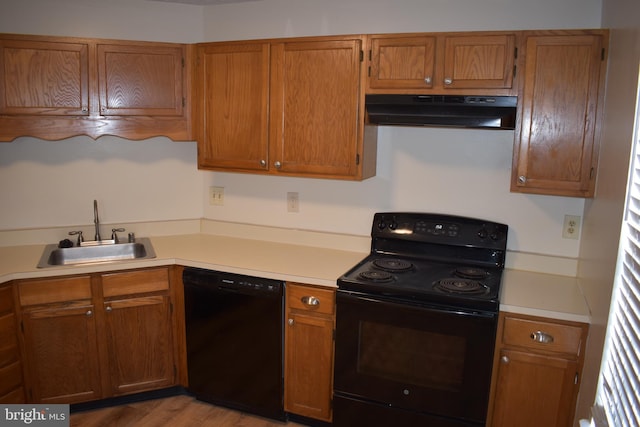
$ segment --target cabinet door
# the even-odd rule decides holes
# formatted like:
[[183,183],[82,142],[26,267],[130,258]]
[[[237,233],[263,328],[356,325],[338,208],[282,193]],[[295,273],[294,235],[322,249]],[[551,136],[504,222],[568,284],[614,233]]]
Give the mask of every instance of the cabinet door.
[[577,390],[577,379],[578,365],[576,361],[555,357],[532,354],[503,349],[500,354],[500,361],[498,374],[492,427],[510,427],[514,426],[525,427],[565,427],[569,426],[573,417],[574,397]]
[[98,44],[97,48],[98,60],[98,76],[100,115],[108,116],[183,116],[183,75],[184,51],[181,46],[146,45]]
[[269,47],[268,43],[252,43],[248,44],[215,44],[198,46],[197,54],[196,85],[197,99],[195,111],[198,146],[198,165],[202,168],[221,168],[247,170],[268,170],[268,164]]
[[7,115],[83,116],[89,115],[89,97],[88,44],[74,43],[14,40],[0,40],[0,114]]
[[444,36],[445,41],[442,85],[446,89],[460,89],[464,88],[483,89],[507,89],[512,87],[515,56],[515,35],[463,36]]
[[436,46],[436,36],[397,37],[371,36],[370,66],[368,83],[370,88],[405,89],[427,89],[433,87]]
[[71,403],[102,398],[98,362],[98,350],[93,305],[81,302],[68,302],[64,304],[54,304],[48,307],[27,310],[23,312],[24,342],[33,401],[39,403]]
[[331,420],[332,375],[333,371],[333,334],[334,324],[332,319],[327,317],[308,315],[290,312],[288,316],[288,324],[286,328],[285,369],[285,410],[299,415],[327,421]]
[[19,348],[13,301],[13,290],[11,284],[0,287],[0,379],[0,403],[25,403],[25,398],[23,384],[22,366]]
[[596,129],[600,91],[606,63],[603,59],[603,37],[599,35],[550,35],[528,37],[526,41],[524,86],[519,104],[520,125],[515,146],[511,187],[512,191],[557,195],[588,197],[592,196],[595,183],[594,173],[597,161]]
[[321,177],[355,177],[358,167],[359,107],[360,93],[361,39],[335,41],[318,41],[279,43],[272,45],[270,113],[270,166],[283,173],[313,175]]
[[112,391],[115,395],[125,394],[174,385],[175,379],[169,297],[165,295],[157,295],[109,301],[104,301],[105,317],[105,326]]

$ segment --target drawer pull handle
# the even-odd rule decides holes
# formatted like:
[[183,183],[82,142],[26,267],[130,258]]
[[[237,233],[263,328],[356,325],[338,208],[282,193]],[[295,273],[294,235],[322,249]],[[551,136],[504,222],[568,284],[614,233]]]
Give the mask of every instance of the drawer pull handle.
[[551,335],[541,331],[538,331],[531,333],[530,338],[536,342],[546,344],[550,344],[554,342],[554,337]]
[[511,361],[510,360],[508,356],[502,356],[501,358],[501,362],[505,364],[507,364]]
[[291,318],[289,319],[288,320],[288,324],[291,326],[295,325],[294,324],[294,320]]
[[313,296],[305,296],[301,298],[301,302],[306,305],[309,306],[313,307],[321,305],[320,304],[320,300],[317,298]]

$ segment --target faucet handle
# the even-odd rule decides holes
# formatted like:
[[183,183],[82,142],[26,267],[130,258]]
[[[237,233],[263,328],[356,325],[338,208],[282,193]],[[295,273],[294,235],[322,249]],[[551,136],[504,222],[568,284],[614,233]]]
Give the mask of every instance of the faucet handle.
[[117,235],[118,232],[124,232],[125,230],[125,228],[113,228],[112,230],[112,234],[111,238],[114,242],[115,243],[119,243],[119,239]]
[[77,245],[78,247],[82,245],[82,242],[84,242],[84,238],[82,232],[83,231],[72,231],[67,234],[72,235],[77,235]]

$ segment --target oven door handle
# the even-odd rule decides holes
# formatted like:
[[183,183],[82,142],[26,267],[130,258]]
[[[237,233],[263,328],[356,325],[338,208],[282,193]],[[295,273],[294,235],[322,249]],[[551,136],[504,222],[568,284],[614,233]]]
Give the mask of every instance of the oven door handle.
[[399,307],[404,306],[409,306],[437,313],[463,315],[493,319],[497,317],[498,313],[496,312],[477,310],[466,308],[446,306],[428,303],[428,302],[403,299],[398,299],[391,296],[383,295],[377,295],[365,294],[337,289],[337,298],[347,298],[352,300],[356,300],[369,303],[392,305]]

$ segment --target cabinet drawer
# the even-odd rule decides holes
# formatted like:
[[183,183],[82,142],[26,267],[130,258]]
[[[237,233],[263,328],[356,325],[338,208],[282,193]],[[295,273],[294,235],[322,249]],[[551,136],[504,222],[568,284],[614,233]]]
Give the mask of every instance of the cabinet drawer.
[[91,299],[91,280],[89,276],[81,276],[77,277],[27,281],[20,284],[18,289],[19,293],[19,299],[22,306],[42,304],[65,301],[69,301],[87,299]]
[[297,285],[288,283],[286,288],[287,300],[287,308],[303,310],[332,315],[335,309],[335,290],[331,289],[325,289],[308,286]]
[[548,351],[578,355],[580,351],[583,329],[577,326],[511,317],[505,317],[504,327],[502,339],[503,344],[524,347],[536,350]]
[[106,298],[116,296],[154,292],[168,290],[169,286],[169,276],[167,267],[158,269],[144,270],[106,274],[102,275],[103,296]]

